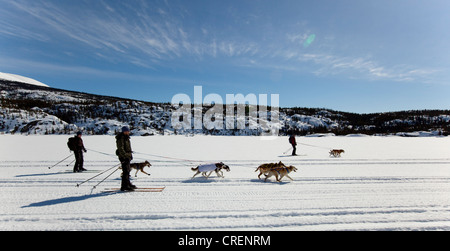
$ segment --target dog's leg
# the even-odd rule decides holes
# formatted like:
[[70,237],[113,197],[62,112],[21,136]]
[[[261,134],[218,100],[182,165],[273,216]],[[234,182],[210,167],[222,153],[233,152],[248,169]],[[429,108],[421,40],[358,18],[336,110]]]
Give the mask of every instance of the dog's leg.
[[202,172],[197,171],[197,173],[195,173],[193,177],[190,179],[196,178],[194,177],[201,173]]
[[[208,175],[204,176],[207,178],[209,178],[213,171],[210,171]],[[205,173],[206,175],[206,172]]]
[[137,177],[137,172],[138,174],[139,169],[136,169],[135,177]]
[[142,169],[141,168],[141,172],[149,176],[150,176],[150,174],[146,172]]
[[294,181],[290,176],[286,174],[285,176],[287,177],[292,181]]

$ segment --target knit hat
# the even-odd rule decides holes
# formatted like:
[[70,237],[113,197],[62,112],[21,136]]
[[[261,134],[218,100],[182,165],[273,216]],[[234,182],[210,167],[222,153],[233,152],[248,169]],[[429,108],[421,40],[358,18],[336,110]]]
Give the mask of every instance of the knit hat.
[[129,132],[130,131],[128,127],[127,126],[123,126],[125,127],[122,127],[122,132]]
[[79,131],[75,134],[78,136],[78,135],[82,135],[82,133],[83,132]]

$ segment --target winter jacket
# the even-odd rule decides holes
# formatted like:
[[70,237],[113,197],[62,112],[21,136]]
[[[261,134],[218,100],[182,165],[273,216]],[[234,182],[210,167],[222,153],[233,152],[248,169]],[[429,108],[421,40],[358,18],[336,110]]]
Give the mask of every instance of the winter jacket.
[[132,154],[131,144],[130,140],[130,136],[128,136],[122,133],[121,133],[116,136],[116,145],[117,147],[116,154],[119,158],[120,159],[127,159],[131,160],[133,159]]
[[82,138],[81,138],[77,136],[75,136],[74,142],[75,150],[76,152],[80,152],[82,151],[86,152],[86,150],[84,146]]

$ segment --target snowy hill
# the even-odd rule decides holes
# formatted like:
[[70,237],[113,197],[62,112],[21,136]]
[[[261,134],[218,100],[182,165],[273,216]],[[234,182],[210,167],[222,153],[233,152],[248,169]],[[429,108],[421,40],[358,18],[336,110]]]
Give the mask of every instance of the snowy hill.
[[49,86],[34,79],[18,75],[13,74],[5,73],[0,72],[0,80],[12,81],[17,82],[29,84],[38,86],[49,87]]
[[[260,125],[253,129],[248,129],[257,122],[251,119],[239,123],[245,123],[246,128],[242,130],[225,129],[221,130],[209,129],[176,130],[171,125],[171,114],[178,108],[166,103],[154,103],[57,89],[41,85],[32,85],[14,80],[8,80],[2,79],[0,83],[0,133],[13,134],[72,134],[79,130],[83,130],[85,134],[102,135],[114,135],[125,125],[130,127],[134,135],[168,135],[177,134],[192,135],[196,134],[217,135],[261,135],[263,130]],[[319,108],[279,108],[279,122],[272,122],[270,118],[263,120],[270,128],[279,127],[281,136],[293,133],[299,135],[316,134],[321,136],[325,133],[338,135],[357,134],[395,134],[409,137],[447,135],[450,130],[450,110],[432,110],[396,112],[373,114],[360,114],[348,113]],[[208,107],[204,107],[202,112],[203,116],[208,111]]]

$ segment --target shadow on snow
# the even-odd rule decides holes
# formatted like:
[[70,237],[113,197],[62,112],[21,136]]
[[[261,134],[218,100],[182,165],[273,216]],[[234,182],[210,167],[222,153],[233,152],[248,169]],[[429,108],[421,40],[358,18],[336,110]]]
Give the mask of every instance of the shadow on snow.
[[92,194],[77,196],[73,196],[55,199],[48,200],[29,204],[29,205],[23,206],[20,208],[39,207],[50,206],[55,205],[80,201],[81,201],[93,198],[103,197],[112,195],[117,194],[116,192],[112,192],[110,193],[100,193]]

